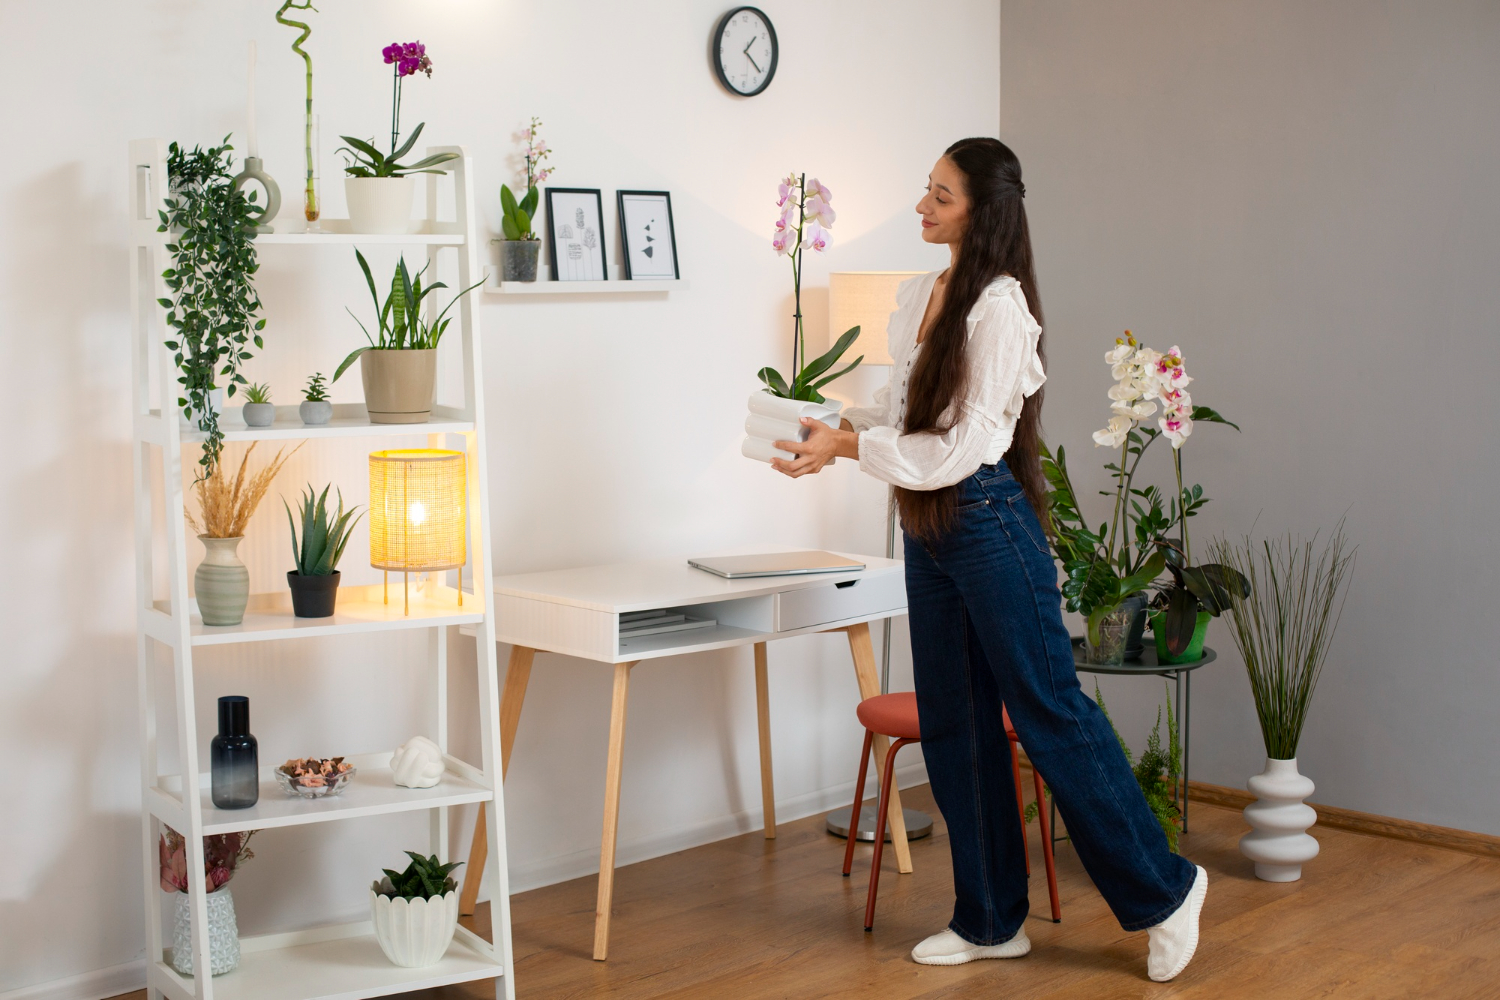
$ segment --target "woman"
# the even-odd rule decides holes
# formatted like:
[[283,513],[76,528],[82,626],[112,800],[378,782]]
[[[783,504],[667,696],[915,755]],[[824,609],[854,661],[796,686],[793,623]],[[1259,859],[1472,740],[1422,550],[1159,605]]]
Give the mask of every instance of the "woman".
[[948,826],[957,901],[949,928],[918,943],[911,956],[922,964],[955,965],[982,958],[1018,958],[1031,950],[1023,924],[1028,911],[1026,864],[1002,715],[1004,705],[1032,760],[1044,775],[1084,866],[1125,930],[1150,929],[1148,973],[1156,981],[1172,980],[1193,958],[1207,882],[1206,871],[1171,853],[1100,708],[1080,690],[1040,511],[1046,510],[1046,488],[1038,457],[1044,371],[1041,321],[1019,163],[1010,149],[994,138],[970,138],[952,145],[934,167],[918,208],[925,242],[950,246],[950,268],[904,282],[888,332],[894,368],[874,407],[851,409],[838,431],[810,419],[808,441],[775,443],[798,457],[772,463],[792,478],[816,472],[835,456],[857,459],[862,470],[894,486],[905,535],[905,562],[914,672],[926,764],[933,793]]

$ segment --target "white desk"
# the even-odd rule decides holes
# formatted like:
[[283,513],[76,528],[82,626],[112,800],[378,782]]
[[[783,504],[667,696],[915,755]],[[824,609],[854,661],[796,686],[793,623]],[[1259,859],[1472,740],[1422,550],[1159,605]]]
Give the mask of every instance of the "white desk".
[[[500,706],[502,777],[507,770],[534,657],[541,650],[613,664],[614,685],[606,773],[600,869],[593,958],[603,961],[607,956],[628,689],[631,668],[646,660],[742,645],[754,646],[765,836],[775,836],[767,676],[767,640],[837,630],[847,634],[862,699],[881,693],[868,622],[906,613],[903,565],[900,561],[860,555],[865,571],[729,580],[687,566],[685,557],[495,577],[496,641],[513,645]],[[716,627],[622,639],[619,634],[620,615],[627,612],[662,609],[717,619]],[[483,813],[479,816],[461,898],[461,912],[472,913],[487,847]],[[888,815],[900,872],[910,872],[911,864],[899,794],[893,792]],[[876,737],[877,775],[884,764],[888,741]]]

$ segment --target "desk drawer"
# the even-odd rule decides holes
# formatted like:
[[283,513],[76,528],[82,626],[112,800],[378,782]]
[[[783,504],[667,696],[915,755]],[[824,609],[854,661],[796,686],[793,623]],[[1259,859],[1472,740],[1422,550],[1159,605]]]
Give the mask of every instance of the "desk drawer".
[[776,595],[776,631],[790,631],[848,619],[865,617],[888,611],[904,611],[906,604],[904,584],[904,567],[899,565],[872,571],[843,586],[832,584],[783,592]]

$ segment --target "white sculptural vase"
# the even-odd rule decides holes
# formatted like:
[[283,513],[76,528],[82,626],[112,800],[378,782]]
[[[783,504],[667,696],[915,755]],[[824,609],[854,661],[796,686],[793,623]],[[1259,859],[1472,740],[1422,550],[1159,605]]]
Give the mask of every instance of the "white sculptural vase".
[[1255,875],[1262,880],[1277,882],[1295,881],[1301,877],[1302,865],[1317,856],[1320,848],[1317,840],[1305,832],[1316,822],[1316,811],[1303,800],[1314,792],[1314,783],[1298,772],[1296,758],[1288,760],[1268,758],[1264,772],[1249,779],[1246,786],[1258,799],[1242,811],[1252,830],[1240,839],[1241,853],[1255,864]]

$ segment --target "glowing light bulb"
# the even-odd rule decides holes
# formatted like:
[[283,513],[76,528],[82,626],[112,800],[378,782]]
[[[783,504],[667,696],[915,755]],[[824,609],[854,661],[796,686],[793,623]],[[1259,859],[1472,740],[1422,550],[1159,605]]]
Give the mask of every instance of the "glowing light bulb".
[[423,503],[419,501],[411,504],[409,508],[408,517],[409,523],[415,526],[421,526],[425,521],[427,516],[427,512]]

